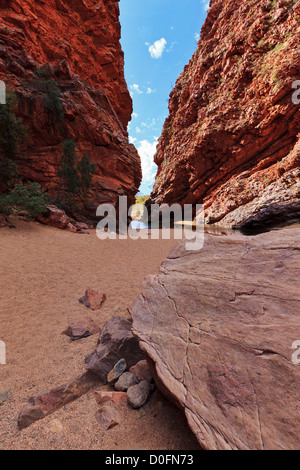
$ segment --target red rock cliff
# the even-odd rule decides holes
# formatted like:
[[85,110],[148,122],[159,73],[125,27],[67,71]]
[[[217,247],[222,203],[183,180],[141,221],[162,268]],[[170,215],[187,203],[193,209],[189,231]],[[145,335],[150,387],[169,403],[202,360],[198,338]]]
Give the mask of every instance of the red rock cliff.
[[[60,0],[37,1],[29,0],[0,0],[0,79],[5,80],[7,87],[16,91],[19,104],[18,112],[30,129],[30,137],[19,156],[19,170],[25,179],[37,181],[51,194],[55,194],[58,184],[57,171],[62,149],[62,142],[66,139],[72,139],[76,142],[79,156],[86,151],[97,166],[91,192],[83,208],[83,213],[93,216],[99,203],[108,202],[116,203],[118,195],[129,195],[129,202],[133,202],[141,180],[141,165],[136,149],[128,142],[127,125],[132,113],[132,103],[124,77],[124,56],[120,45],[119,0],[74,0],[67,2]],[[41,89],[45,80],[54,80],[61,92],[60,98],[64,113],[63,124],[55,120],[47,108]]]
[[151,200],[160,203],[205,203],[205,222],[237,225],[270,219],[300,216],[300,185],[299,102],[293,103],[293,83],[300,78],[300,2],[293,0],[270,1],[266,0],[212,0],[197,50],[179,78],[170,96],[169,108],[170,114],[165,123],[155,159],[159,169]]

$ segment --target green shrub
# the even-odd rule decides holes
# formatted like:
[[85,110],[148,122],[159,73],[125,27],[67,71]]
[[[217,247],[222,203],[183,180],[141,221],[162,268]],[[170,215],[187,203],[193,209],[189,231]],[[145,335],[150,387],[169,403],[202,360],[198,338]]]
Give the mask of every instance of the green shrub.
[[96,168],[96,165],[92,163],[87,154],[85,153],[80,161],[77,166],[77,169],[79,173],[81,182],[81,195],[86,196],[89,192],[92,181],[92,177],[95,172]]
[[57,84],[55,80],[37,80],[36,83],[38,89],[42,92],[44,96],[45,106],[49,111],[53,122],[59,121],[59,122],[63,121],[64,116],[63,107],[61,101],[61,91]]
[[93,175],[96,169],[96,165],[92,163],[87,154],[84,154],[81,160],[79,162],[76,153],[76,144],[71,140],[65,140],[63,146],[63,152],[60,163],[59,175],[60,179],[56,202],[60,201],[61,192],[63,192],[65,197],[71,205],[75,205],[74,197],[83,197],[88,194],[91,184]]
[[136,197],[136,204],[146,204],[147,200],[151,197],[148,195],[144,195],[146,196],[140,196]]
[[26,211],[29,216],[33,216],[42,215],[46,212],[46,208],[48,201],[47,195],[42,192],[41,187],[38,183],[32,183],[27,187],[22,184],[17,185],[15,188],[8,193],[0,196],[0,212],[9,215],[22,211]]
[[19,144],[23,142],[26,138],[27,134],[27,128],[23,124],[22,119],[17,117],[14,111],[17,105],[17,99],[14,94],[8,93],[7,98],[6,105],[0,105],[0,151],[2,151],[5,157],[9,158],[14,157],[17,153],[19,149]]
[[11,188],[15,183],[18,177],[18,173],[17,166],[14,160],[10,159],[11,158],[4,157],[4,158],[0,160],[0,188],[7,189]]

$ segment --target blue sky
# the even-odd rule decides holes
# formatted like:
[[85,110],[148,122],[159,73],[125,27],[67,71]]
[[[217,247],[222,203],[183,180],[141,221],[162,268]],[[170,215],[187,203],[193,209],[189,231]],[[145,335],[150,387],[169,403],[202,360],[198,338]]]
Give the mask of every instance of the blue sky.
[[178,77],[196,49],[202,25],[206,17],[209,2],[205,0],[120,0],[122,35],[121,43],[125,56],[125,74],[128,86],[133,99],[134,110],[129,128],[130,140],[136,146],[142,159],[143,175],[143,180],[140,190],[141,194],[150,194],[154,182],[156,171],[156,166],[153,161],[157,140],[161,134],[163,124],[168,114],[168,99]]

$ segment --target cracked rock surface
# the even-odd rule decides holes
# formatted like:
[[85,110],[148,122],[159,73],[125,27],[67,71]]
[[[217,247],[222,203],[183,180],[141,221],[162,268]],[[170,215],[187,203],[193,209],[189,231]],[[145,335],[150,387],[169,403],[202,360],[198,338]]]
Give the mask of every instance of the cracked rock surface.
[[143,287],[143,293],[136,299],[133,310],[133,331],[153,368],[152,373],[161,389],[175,400],[184,410],[190,426],[204,449],[300,449],[299,428],[300,368],[292,363],[293,343],[300,338],[300,231],[296,227],[249,237],[245,237],[240,234],[222,237],[206,234],[204,248],[200,251],[186,251],[184,241],[176,246],[162,265],[158,276],[146,278]]

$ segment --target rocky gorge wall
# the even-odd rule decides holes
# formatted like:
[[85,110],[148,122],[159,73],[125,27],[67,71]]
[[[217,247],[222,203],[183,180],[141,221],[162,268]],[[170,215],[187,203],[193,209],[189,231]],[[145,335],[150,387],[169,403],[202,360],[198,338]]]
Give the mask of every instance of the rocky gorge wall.
[[299,102],[293,103],[292,97],[296,90],[292,88],[295,81],[300,79],[300,2],[293,0],[238,0],[234,2],[227,0],[211,0],[207,18],[203,27],[197,50],[179,78],[170,96],[169,111],[158,146],[155,161],[158,165],[158,172],[151,200],[157,203],[204,204],[205,222],[235,226],[295,217],[300,217],[300,183]]
[[[85,151],[96,165],[91,191],[81,208],[82,215],[95,216],[96,207],[101,203],[117,203],[118,195],[127,195],[132,204],[141,180],[141,168],[140,159],[134,146],[129,144],[127,127],[132,111],[132,102],[124,77],[124,56],[120,45],[119,0],[74,0],[66,2],[60,0],[38,1],[1,0],[0,5],[0,79],[5,81],[8,89],[15,91],[18,99],[18,114],[29,128],[29,136],[18,157],[19,172],[26,180],[39,182],[52,197],[56,194],[59,180],[57,175],[62,149],[62,142],[66,139],[73,139],[76,144],[79,159]],[[59,99],[63,109],[63,116],[56,115],[45,102],[45,88],[49,87],[49,81],[54,82],[60,94]]]

